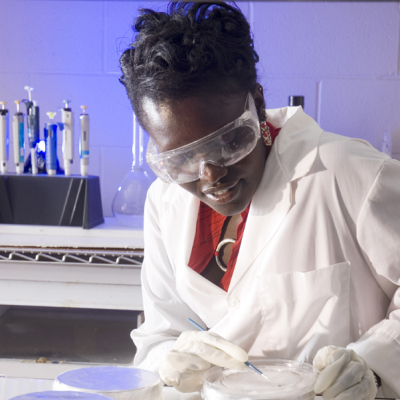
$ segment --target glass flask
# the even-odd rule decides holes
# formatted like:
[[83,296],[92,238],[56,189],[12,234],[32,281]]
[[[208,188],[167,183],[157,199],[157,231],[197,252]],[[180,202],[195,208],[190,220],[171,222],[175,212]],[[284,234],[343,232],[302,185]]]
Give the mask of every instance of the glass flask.
[[142,229],[143,225],[144,205],[148,189],[154,179],[150,177],[144,166],[144,161],[145,135],[148,135],[139,124],[135,114],[133,114],[133,147],[132,145],[133,159],[132,168],[122,181],[114,197],[112,205],[112,212],[117,221],[122,225],[138,229]]

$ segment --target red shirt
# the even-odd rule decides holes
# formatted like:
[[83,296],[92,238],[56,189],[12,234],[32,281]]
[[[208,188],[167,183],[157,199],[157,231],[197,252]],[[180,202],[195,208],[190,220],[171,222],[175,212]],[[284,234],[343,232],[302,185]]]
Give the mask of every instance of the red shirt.
[[[188,266],[200,274],[205,270],[214,254],[218,244],[221,240],[221,234],[224,223],[227,217],[218,213],[201,201],[199,209],[196,227],[196,232],[191,255]],[[229,261],[227,266],[227,270],[218,285],[227,292],[229,287],[236,263],[250,207],[251,202],[241,214],[242,220],[238,225],[237,230],[236,242],[233,245]],[[275,129],[270,123],[266,122],[270,129],[271,138],[273,143],[281,128]]]

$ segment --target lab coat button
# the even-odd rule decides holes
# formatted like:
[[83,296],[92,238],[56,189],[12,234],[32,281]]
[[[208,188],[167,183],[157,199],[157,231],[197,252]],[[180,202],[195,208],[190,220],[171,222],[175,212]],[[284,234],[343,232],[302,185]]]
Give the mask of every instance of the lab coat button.
[[228,299],[228,303],[229,307],[235,309],[239,308],[240,302],[238,298],[236,297],[232,297]]

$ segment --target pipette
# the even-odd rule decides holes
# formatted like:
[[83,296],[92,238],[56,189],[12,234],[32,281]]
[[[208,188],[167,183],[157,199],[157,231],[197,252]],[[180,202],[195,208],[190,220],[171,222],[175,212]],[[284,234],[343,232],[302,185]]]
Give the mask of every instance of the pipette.
[[5,102],[0,102],[1,107],[0,112],[0,173],[4,174],[7,173],[7,164],[9,153],[9,114],[7,109],[5,109]]
[[[252,364],[250,362],[246,361],[245,364],[246,365],[255,372],[267,380],[271,383],[276,384],[272,380],[265,375],[264,375],[262,371],[257,368]],[[200,330],[202,331],[206,331],[206,330],[190,318],[187,320]]]
[[61,110],[61,120],[64,125],[63,138],[63,154],[65,175],[68,176],[71,174],[71,165],[73,162],[73,114],[69,106],[70,100],[64,100],[65,107]]
[[62,123],[53,123],[54,116],[56,115],[56,112],[46,112],[50,120],[50,123],[45,124],[44,132],[45,136],[46,146],[46,170],[48,175],[56,175],[57,169],[57,128],[60,127],[61,132],[64,127]]
[[24,89],[28,91],[29,96],[29,100],[23,100],[27,108],[27,120],[28,134],[30,149],[31,158],[32,174],[38,174],[37,155],[37,146],[40,139],[39,108],[36,101],[32,101],[32,95],[31,93],[34,88],[25,85]]
[[89,116],[86,112],[87,106],[81,106],[82,110],[82,114],[80,116],[80,124],[81,132],[79,145],[80,161],[80,168],[82,176],[88,176],[89,158]]
[[13,130],[14,152],[14,161],[16,166],[16,170],[17,174],[23,174],[24,160],[24,117],[22,112],[20,112],[20,101],[16,100],[15,103],[17,108],[17,112],[13,115]]

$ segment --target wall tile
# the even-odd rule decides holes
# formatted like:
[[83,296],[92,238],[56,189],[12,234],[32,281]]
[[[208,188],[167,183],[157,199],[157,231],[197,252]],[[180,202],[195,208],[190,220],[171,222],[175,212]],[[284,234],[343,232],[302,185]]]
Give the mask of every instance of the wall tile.
[[288,106],[289,96],[294,95],[301,95],[305,97],[304,105],[304,109],[306,113],[316,119],[317,84],[316,80],[311,78],[271,78],[269,77],[265,78],[261,77],[260,81],[263,83],[264,89],[264,95],[267,108],[278,108]]
[[0,55],[0,71],[17,72],[100,72],[103,68],[102,62],[103,48],[103,3],[95,1],[81,1],[77,2],[65,1],[7,1],[2,4],[0,15]]
[[252,12],[251,7],[251,3],[247,1],[242,1],[234,3],[236,4],[236,5],[241,11],[244,15],[248,22],[250,23]]
[[322,129],[351,137],[356,137],[364,139],[371,143],[374,147],[380,150],[383,134],[387,128],[392,134],[393,153],[400,153],[400,141],[398,137],[400,125],[400,79],[324,79],[321,85],[321,111],[319,120]]
[[342,75],[380,75],[397,73],[399,32],[399,8],[396,2],[290,2],[252,2],[252,27],[255,38],[255,47],[261,58],[261,72],[267,76],[304,75],[308,76],[315,75],[321,76]]
[[[113,73],[120,73],[119,64],[118,60],[123,51],[134,41],[134,33],[132,29],[133,22],[139,14],[139,8],[150,8],[157,11],[165,12],[170,1],[109,1],[105,3],[106,10],[105,19],[105,71]],[[249,14],[249,2],[239,2],[237,4],[247,18]]]
[[[79,118],[81,112],[80,105],[88,105],[87,111],[90,116],[90,146],[132,146],[132,110],[124,88],[119,82],[116,75],[67,75],[45,74],[32,74],[30,83],[35,89],[35,98],[39,100],[41,111],[41,125],[48,121],[46,111],[55,111],[63,106],[63,99],[72,100],[71,106],[74,113],[75,140],[78,141],[80,129]],[[60,121],[61,114],[58,113],[56,119]]]
[[[29,85],[29,74],[25,73],[0,73],[0,101],[4,101],[7,103],[6,106],[12,116],[16,111],[16,107],[14,103],[15,100],[21,100],[28,97],[28,92],[24,90],[24,86]],[[22,105],[20,110],[26,111],[26,107]],[[3,57],[0,51],[0,64]]]
[[119,63],[119,58],[122,53],[133,41],[134,37],[134,33],[132,30],[133,21],[139,15],[139,8],[143,7],[144,8],[149,7],[160,11],[164,11],[168,2],[151,2],[151,4],[141,1],[142,2],[134,1],[114,1],[105,3],[105,27],[104,31],[105,43],[105,68],[106,72],[116,73],[120,74]]

